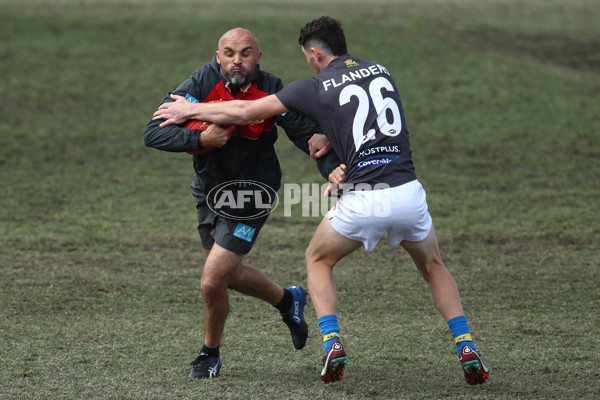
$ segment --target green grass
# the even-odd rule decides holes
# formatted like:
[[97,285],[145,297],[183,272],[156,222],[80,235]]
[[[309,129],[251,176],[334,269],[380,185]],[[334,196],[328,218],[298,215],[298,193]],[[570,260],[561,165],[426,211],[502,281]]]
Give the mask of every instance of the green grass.
[[[559,1],[473,0],[303,2],[264,0],[254,2],[5,0],[0,13],[0,254],[0,399],[170,399],[193,398],[248,399],[474,399],[594,399],[600,397],[598,315],[600,182],[600,119],[599,4],[590,0]],[[202,304],[199,282],[204,257],[195,227],[194,203],[188,189],[193,173],[189,155],[158,152],[143,146],[142,131],[162,97],[212,56],[219,36],[230,27],[245,26],[258,35],[263,52],[262,68],[280,75],[286,83],[312,74],[296,44],[297,31],[308,20],[327,13],[343,20],[352,55],[381,62],[392,72],[402,93],[418,175],[426,188],[445,263],[456,278],[476,342],[493,374],[483,387],[465,385],[448,330],[432,304],[427,288],[406,253],[382,245],[371,254],[361,250],[343,260],[335,269],[340,301],[339,320],[350,360],[343,382],[325,386],[318,379],[321,345],[313,308],[306,308],[311,333],[305,350],[294,352],[285,327],[271,306],[231,292],[231,311],[222,345],[223,376],[213,381],[189,381],[186,377],[202,339]],[[304,250],[320,219],[301,217],[299,209],[288,219],[279,205],[248,259],[281,285],[305,284]],[[293,147],[282,132],[277,145],[286,183],[323,182],[310,160]]]

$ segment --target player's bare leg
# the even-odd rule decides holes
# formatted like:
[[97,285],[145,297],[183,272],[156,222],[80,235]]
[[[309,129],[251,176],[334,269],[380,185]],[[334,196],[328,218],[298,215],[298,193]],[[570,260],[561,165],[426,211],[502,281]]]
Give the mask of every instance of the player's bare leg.
[[[338,261],[358,248],[362,243],[345,238],[332,228],[329,218],[325,217],[317,229],[306,251],[308,286],[312,301],[324,335],[325,349],[326,353],[321,363],[323,367],[320,378],[326,383],[342,380],[344,368],[347,362],[346,354],[339,340],[339,330],[337,326],[337,295],[335,283],[333,277],[333,268]],[[323,332],[323,325],[322,318],[335,318],[335,332]]]
[[409,253],[423,277],[429,284],[435,306],[442,315],[455,335],[455,339],[460,360],[467,383],[471,385],[481,384],[485,382],[489,376],[489,372],[476,351],[466,321],[456,282],[442,262],[434,228],[432,227],[430,233],[422,242],[402,242],[401,244]]
[[280,301],[283,295],[284,289],[271,280],[260,270],[248,264],[241,263],[233,272],[230,277],[229,284],[229,288],[237,291],[243,294],[263,300],[274,306]]
[[228,283],[233,272],[242,262],[243,255],[235,254],[215,244],[211,250],[205,249],[207,256],[201,280],[201,287],[204,299],[204,329],[205,339],[204,344],[198,356],[192,363],[193,368],[187,377],[195,379],[217,378],[222,364],[220,358],[219,347],[225,324],[229,311]]
[[219,345],[221,340],[225,322],[229,309],[229,298],[227,289],[230,288],[239,292],[265,301],[274,306],[283,298],[284,289],[272,281],[260,270],[250,265],[243,263],[243,255],[237,254],[225,249],[219,245],[215,244],[210,252],[205,264],[201,282],[201,286],[204,299],[205,327],[205,344],[210,347],[215,347]]
[[215,348],[219,346],[223,333],[224,327],[229,311],[229,301],[228,288],[230,279],[236,269],[242,265],[243,255],[237,254],[225,249],[215,243],[206,260],[201,280],[201,288],[204,300],[204,336],[205,345],[211,348]]
[[[230,277],[229,284],[230,288],[246,295],[254,297],[265,301],[279,309],[279,313],[283,321],[289,328],[294,348],[298,350],[304,348],[308,335],[308,326],[304,320],[303,312],[304,308],[307,303],[306,297],[307,291],[299,286],[292,286],[285,289],[275,283],[270,279],[260,270],[248,264],[243,263],[233,271]],[[289,300],[283,298],[285,295],[289,296]]]
[[457,286],[455,280],[446,268],[442,261],[434,228],[432,227],[430,232],[426,238],[419,242],[413,242],[403,241],[401,244],[408,252],[415,263],[419,271],[423,277],[429,284],[433,300],[435,305],[446,321],[464,314]]
[[307,274],[309,291],[317,316],[320,317],[324,315],[333,314],[337,313],[337,296],[336,289],[333,277],[333,268],[337,262],[360,247],[362,243],[357,241],[351,240],[343,236],[333,229],[329,220],[326,216],[317,228],[309,245],[305,253],[307,265]]
[[219,353],[219,348],[229,310],[229,288],[265,301],[278,308],[284,322],[289,328],[295,349],[300,349],[304,347],[308,334],[308,327],[303,317],[303,310],[306,303],[306,291],[297,285],[284,289],[273,282],[260,270],[243,262],[243,256],[230,251],[214,243],[212,249],[205,250],[207,256],[201,280],[201,285],[204,301],[204,344],[197,359],[191,363],[194,367],[188,376],[192,378],[212,378],[217,376],[221,365]]

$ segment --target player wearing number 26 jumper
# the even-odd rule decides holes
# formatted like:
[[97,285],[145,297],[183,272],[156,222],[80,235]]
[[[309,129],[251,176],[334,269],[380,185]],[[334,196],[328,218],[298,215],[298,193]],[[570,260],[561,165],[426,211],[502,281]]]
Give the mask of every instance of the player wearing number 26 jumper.
[[[180,118],[191,117],[218,123],[238,123],[290,111],[306,116],[319,124],[343,164],[329,175],[329,182],[339,190],[341,197],[316,230],[306,252],[308,286],[321,330],[324,346],[321,374],[322,382],[329,383],[342,379],[348,358],[341,341],[337,317],[337,294],[333,276],[333,268],[339,260],[363,246],[369,251],[373,249],[385,233],[390,246],[400,245],[409,253],[420,273],[429,285],[434,303],[452,332],[466,381],[471,385],[484,383],[490,375],[474,345],[463,309],[456,283],[442,261],[424,190],[415,174],[409,142],[409,135],[398,89],[389,71],[383,65],[354,57],[348,53],[344,32],[340,22],[330,17],[322,17],[309,22],[300,30],[299,43],[308,63],[317,74],[312,78],[293,82],[274,95],[252,101],[235,101],[224,104],[191,105],[179,102],[160,115],[175,124]],[[392,297],[397,291],[383,294]]]

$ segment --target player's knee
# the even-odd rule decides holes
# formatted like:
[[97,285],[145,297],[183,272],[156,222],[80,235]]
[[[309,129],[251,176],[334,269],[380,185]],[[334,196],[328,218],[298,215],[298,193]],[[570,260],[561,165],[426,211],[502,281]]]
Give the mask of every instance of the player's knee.
[[222,282],[211,279],[204,279],[204,277],[201,281],[201,289],[203,296],[204,300],[209,304],[216,302],[221,300],[223,296],[227,296],[227,282]]
[[311,248],[310,244],[305,251],[305,260],[307,263],[311,260],[313,251]]
[[314,246],[309,245],[305,252],[305,259],[308,266],[312,265],[318,262],[323,260],[325,257],[322,253],[318,252]]
[[442,273],[446,274],[447,272],[445,267],[441,260],[436,259],[432,259],[421,266],[419,266],[419,270],[423,278],[428,282],[430,282],[433,276],[437,274]]

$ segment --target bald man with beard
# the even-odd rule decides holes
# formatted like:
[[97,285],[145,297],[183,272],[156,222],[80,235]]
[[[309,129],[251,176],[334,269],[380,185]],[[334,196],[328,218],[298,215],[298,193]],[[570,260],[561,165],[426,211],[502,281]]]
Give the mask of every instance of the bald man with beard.
[[[217,377],[221,368],[220,347],[229,310],[229,289],[263,300],[275,307],[290,331],[294,347],[299,350],[304,347],[309,329],[302,315],[308,292],[298,285],[284,288],[271,280],[259,269],[246,263],[243,258],[252,248],[268,216],[260,213],[264,198],[257,202],[249,201],[229,207],[226,213],[216,207],[218,200],[212,195],[229,182],[254,182],[267,187],[275,193],[280,189],[281,171],[274,147],[277,136],[277,126],[281,126],[294,144],[317,161],[317,167],[325,179],[340,163],[335,154],[315,123],[294,113],[289,112],[241,126],[204,125],[200,130],[193,120],[161,127],[162,119],[153,119],[147,124],[144,134],[145,145],[162,151],[193,153],[194,176],[191,189],[195,198],[198,217],[198,230],[206,256],[200,284],[204,302],[204,343],[197,358],[192,363],[193,368],[188,377],[199,379]],[[236,28],[224,33],[218,43],[218,48],[212,60],[194,73],[173,91],[168,93],[160,105],[173,101],[172,95],[184,96],[188,102],[204,103],[237,99],[248,100],[257,99],[276,93],[284,87],[281,78],[260,69],[261,53],[256,35],[246,29]],[[238,187],[230,184],[231,198],[235,198]]]

